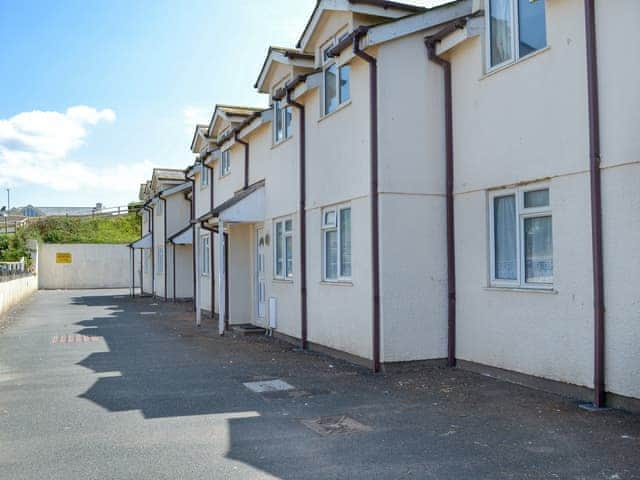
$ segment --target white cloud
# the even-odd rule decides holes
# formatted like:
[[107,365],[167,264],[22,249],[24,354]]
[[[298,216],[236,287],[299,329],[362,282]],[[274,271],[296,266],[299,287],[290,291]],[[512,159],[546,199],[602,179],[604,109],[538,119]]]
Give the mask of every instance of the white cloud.
[[117,164],[98,167],[67,159],[70,152],[84,145],[88,133],[88,128],[102,122],[113,123],[116,119],[116,115],[112,109],[99,110],[86,106],[75,106],[67,109],[64,113],[52,111],[38,111],[24,112],[7,119],[0,119],[0,184],[28,184],[44,186],[60,191],[99,190],[130,192],[135,195],[139,181],[149,175],[153,165],[148,161],[131,164]]

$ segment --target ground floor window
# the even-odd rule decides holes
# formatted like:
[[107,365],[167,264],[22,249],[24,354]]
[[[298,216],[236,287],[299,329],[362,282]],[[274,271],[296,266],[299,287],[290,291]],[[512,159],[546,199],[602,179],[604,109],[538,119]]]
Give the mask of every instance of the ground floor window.
[[352,271],[351,252],[351,210],[350,206],[340,206],[324,209],[322,213],[322,233],[323,237],[322,241],[323,249],[323,280],[330,281],[350,280]]
[[289,279],[293,277],[293,228],[291,219],[278,220],[274,224],[274,264],[275,278],[285,279]]
[[201,275],[209,275],[210,271],[210,248],[209,235],[204,235],[206,236],[201,236],[200,247],[200,271]]
[[500,286],[527,287],[550,287],[553,282],[553,248],[552,219],[549,188],[545,186],[529,186],[525,188],[498,191],[490,193],[490,211],[491,281],[493,285]]

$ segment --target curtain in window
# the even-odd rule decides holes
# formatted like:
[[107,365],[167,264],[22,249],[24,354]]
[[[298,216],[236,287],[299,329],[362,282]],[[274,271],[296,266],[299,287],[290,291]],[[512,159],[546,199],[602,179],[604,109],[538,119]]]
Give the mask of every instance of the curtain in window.
[[280,107],[280,102],[276,101],[274,104],[275,112],[275,141],[277,142],[283,139],[283,126],[282,111]]
[[338,275],[337,266],[338,268],[338,255],[337,230],[330,230],[325,232],[325,275],[327,279],[336,279]]
[[292,236],[288,234],[285,238],[286,273],[286,277],[292,277],[293,273],[293,268],[292,245]]
[[335,64],[333,64],[325,70],[325,77],[324,81],[325,85],[324,94],[324,113],[326,114],[330,113],[336,109],[338,104],[337,93],[337,68]]
[[344,65],[340,67],[339,73],[340,81],[339,89],[340,103],[342,104],[350,99],[350,65]]
[[340,210],[340,269],[342,277],[351,277],[351,212],[350,208]]
[[524,220],[525,262],[525,278],[527,282],[550,283],[553,279],[552,229],[551,216],[542,217],[527,218]]
[[276,225],[276,236],[275,240],[276,252],[276,276],[283,276],[283,269],[284,265],[283,260],[283,224],[279,221]]
[[513,58],[512,45],[513,18],[512,5],[512,0],[490,0],[490,31],[491,65],[494,66],[505,62]]
[[292,133],[291,129],[292,119],[292,111],[291,107],[286,107],[284,111],[284,119],[285,137],[288,138],[290,137]]
[[515,195],[499,197],[494,198],[494,237],[495,249],[494,260],[495,278],[502,280],[517,280],[517,235]]

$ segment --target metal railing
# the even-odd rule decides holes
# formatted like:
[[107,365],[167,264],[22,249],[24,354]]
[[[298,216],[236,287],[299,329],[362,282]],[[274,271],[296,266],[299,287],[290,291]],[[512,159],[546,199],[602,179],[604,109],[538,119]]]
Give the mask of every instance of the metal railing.
[[4,282],[33,275],[33,273],[28,268],[24,258],[18,262],[0,262],[0,282]]

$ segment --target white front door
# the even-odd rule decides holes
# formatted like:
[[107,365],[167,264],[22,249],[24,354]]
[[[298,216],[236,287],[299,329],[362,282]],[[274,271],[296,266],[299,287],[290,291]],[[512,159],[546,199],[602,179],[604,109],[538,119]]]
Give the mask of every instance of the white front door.
[[257,317],[258,323],[265,323],[266,301],[265,267],[265,260],[264,255],[265,241],[263,233],[263,228],[257,228],[256,231],[256,289]]

